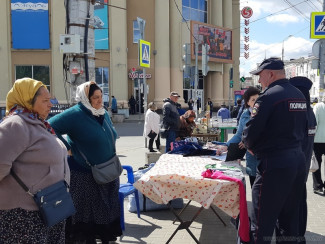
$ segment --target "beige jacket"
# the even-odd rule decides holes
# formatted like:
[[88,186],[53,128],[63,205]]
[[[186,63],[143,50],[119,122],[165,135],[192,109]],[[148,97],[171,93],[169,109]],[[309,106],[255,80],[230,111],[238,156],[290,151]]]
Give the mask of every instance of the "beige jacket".
[[30,118],[25,112],[5,119],[0,125],[0,209],[3,210],[18,208],[22,208],[28,210],[36,210],[38,209],[32,197],[26,193],[10,174],[11,167],[15,172],[30,189],[33,193],[59,181],[64,179],[64,167],[65,169],[65,178],[69,184],[70,178],[70,173],[67,161],[67,149],[63,143],[53,135],[48,132],[42,122],[37,119]]

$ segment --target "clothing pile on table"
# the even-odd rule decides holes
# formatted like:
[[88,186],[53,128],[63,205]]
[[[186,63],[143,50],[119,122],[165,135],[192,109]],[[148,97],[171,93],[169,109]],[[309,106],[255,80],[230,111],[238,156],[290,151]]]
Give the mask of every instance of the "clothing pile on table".
[[215,156],[216,154],[216,150],[205,149],[200,145],[198,143],[185,140],[181,140],[181,141],[172,142],[171,145],[171,151],[167,153],[172,154],[180,154],[184,156],[182,157],[195,156],[202,156],[206,155],[211,156]]

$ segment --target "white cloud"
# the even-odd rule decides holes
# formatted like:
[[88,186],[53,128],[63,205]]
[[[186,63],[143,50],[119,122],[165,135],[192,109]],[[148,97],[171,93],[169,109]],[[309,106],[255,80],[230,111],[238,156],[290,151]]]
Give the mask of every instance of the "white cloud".
[[313,1],[314,5],[308,2],[299,1],[299,2],[294,1],[290,1],[294,7],[290,6],[282,0],[252,0],[248,1],[241,1],[240,6],[241,9],[246,6],[252,7],[253,11],[252,21],[259,18],[264,17],[270,14],[286,14],[295,16],[298,18],[302,18],[295,10],[295,8],[302,12],[306,17],[310,17],[310,12],[322,11],[322,5],[317,1]]
[[293,15],[285,14],[279,14],[277,15],[273,15],[266,18],[266,21],[270,23],[279,23],[283,25],[290,23],[296,23],[302,20]]
[[307,57],[311,54],[312,46],[314,42],[300,37],[296,37],[292,36],[283,42],[276,42],[271,44],[267,44],[256,42],[258,41],[253,40],[249,43],[250,49],[249,51],[250,55],[249,59],[246,59],[243,57],[240,58],[240,70],[241,76],[250,76],[249,72],[255,69],[257,64],[266,58],[273,57],[277,57],[281,58],[282,54],[282,44],[284,48],[284,60],[295,59],[302,57]]

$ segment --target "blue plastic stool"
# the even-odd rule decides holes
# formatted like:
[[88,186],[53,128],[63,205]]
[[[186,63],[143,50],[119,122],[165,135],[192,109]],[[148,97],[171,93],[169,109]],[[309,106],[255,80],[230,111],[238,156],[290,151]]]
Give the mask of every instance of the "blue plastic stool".
[[127,170],[127,172],[128,182],[125,184],[120,184],[119,193],[119,198],[121,211],[120,218],[120,222],[122,230],[125,230],[124,211],[124,198],[129,195],[134,193],[136,202],[137,212],[138,218],[140,218],[140,215],[139,198],[137,189],[133,186],[134,180],[133,168],[132,167],[127,165],[122,165],[123,169]]

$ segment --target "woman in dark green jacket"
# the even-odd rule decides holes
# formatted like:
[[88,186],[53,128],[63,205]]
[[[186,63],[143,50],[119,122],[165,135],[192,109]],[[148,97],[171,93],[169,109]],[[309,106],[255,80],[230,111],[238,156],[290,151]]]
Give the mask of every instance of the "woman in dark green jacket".
[[[90,166],[86,163],[84,158],[81,154],[81,151],[92,165],[104,163],[115,156],[115,145],[117,134],[113,126],[108,114],[103,107],[102,96],[102,92],[95,82],[86,82],[79,86],[78,85],[76,98],[79,103],[63,112],[53,117],[49,121],[59,138],[64,142],[68,149],[70,155],[68,159],[71,172],[71,192],[77,211],[77,212],[67,224],[67,236],[71,241],[78,240],[82,241],[86,240],[86,243],[96,243],[95,236],[99,236],[103,243],[116,240],[118,236],[122,235],[122,231],[120,225],[120,208],[118,196],[119,184],[119,179],[103,185],[97,184],[92,175]],[[67,135],[65,138],[61,135]]]

